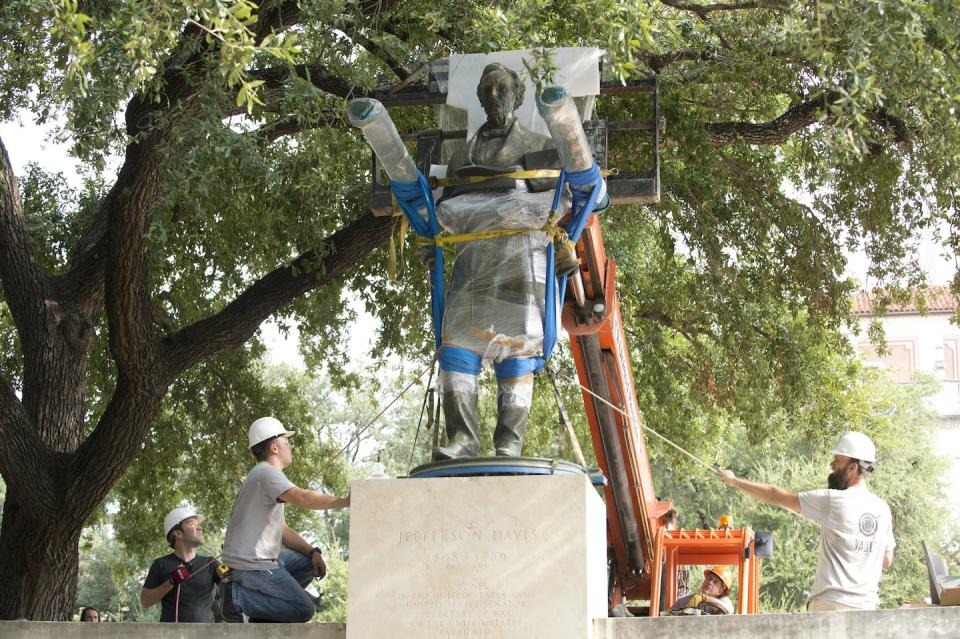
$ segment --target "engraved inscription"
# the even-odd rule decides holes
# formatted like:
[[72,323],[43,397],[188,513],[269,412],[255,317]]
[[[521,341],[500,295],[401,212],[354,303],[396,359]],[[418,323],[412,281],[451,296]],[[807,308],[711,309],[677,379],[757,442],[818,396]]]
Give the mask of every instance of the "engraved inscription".
[[437,528],[426,530],[402,530],[398,531],[397,545],[416,544],[452,544],[462,542],[502,542],[506,541],[527,542],[533,542],[545,539],[536,528],[527,528],[523,527],[513,528],[481,529],[474,526],[459,529],[449,528]]
[[395,602],[408,611],[417,611],[415,626],[422,630],[451,631],[463,636],[490,638],[502,637],[504,632],[523,630],[526,624],[521,613],[535,604],[536,594],[531,591],[508,591],[491,589],[485,581],[472,581],[446,589],[427,590],[395,593]]

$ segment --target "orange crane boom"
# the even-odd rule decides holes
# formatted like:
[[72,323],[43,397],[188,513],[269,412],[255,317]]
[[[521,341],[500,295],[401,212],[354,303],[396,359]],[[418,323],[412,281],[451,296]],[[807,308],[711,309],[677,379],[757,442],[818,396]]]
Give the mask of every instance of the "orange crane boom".
[[570,278],[570,295],[565,302],[561,316],[564,329],[568,333],[580,383],[584,389],[583,398],[598,464],[608,481],[604,488],[607,513],[611,573],[609,603],[611,609],[629,600],[650,600],[649,615],[658,616],[661,600],[668,606],[674,602],[678,570],[685,565],[716,564],[737,564],[739,575],[739,609],[742,614],[759,612],[759,575],[760,561],[752,528],[726,531],[670,530],[671,502],[657,499],[649,464],[615,284],[616,262],[607,257],[597,215],[591,217],[576,245],[581,268]]
[[580,383],[598,397],[584,390],[583,399],[599,466],[609,480],[604,490],[608,516],[608,535],[618,578],[611,593],[611,606],[625,598],[632,599],[648,598],[655,551],[654,541],[672,504],[657,500],[651,475],[633,383],[629,352],[626,346],[615,284],[616,263],[606,257],[598,216],[591,216],[577,244],[577,251],[581,264],[579,273],[573,276],[571,286],[573,292],[564,305],[561,324],[568,333]]

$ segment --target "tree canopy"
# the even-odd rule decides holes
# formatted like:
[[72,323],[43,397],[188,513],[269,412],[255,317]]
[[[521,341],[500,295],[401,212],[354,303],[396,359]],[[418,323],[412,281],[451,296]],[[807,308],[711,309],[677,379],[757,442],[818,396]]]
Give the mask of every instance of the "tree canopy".
[[[613,0],[432,3],[419,0],[209,0],[134,2],[12,0],[0,6],[0,119],[27,117],[55,124],[83,165],[79,189],[35,166],[16,176],[0,140],[0,472],[7,486],[0,540],[0,562],[9,578],[0,588],[0,618],[66,618],[76,587],[76,543],[84,523],[142,450],[170,450],[187,433],[202,433],[181,465],[243,464],[233,450],[250,416],[282,409],[298,416],[295,398],[284,404],[256,379],[257,328],[269,316],[298,324],[310,366],[327,366],[337,381],[362,383],[343,368],[355,355],[342,347],[355,300],[381,321],[376,352],[429,359],[428,292],[422,268],[407,251],[404,278],[394,282],[385,273],[393,221],[368,213],[369,152],[341,116],[345,100],[405,81],[424,62],[455,53],[588,44],[608,49],[610,78],[658,75],[667,130],[662,166],[663,200],[658,207],[619,207],[604,217],[610,254],[619,260],[625,315],[635,357],[637,390],[647,415],[674,436],[716,444],[728,416],[746,424],[754,441],[782,426],[767,419],[774,410],[785,410],[795,428],[824,436],[839,429],[837,407],[851,383],[842,370],[822,363],[847,345],[837,330],[846,322],[853,283],[844,277],[844,251],[863,245],[872,261],[871,277],[888,286],[885,301],[922,282],[910,239],[921,229],[942,229],[945,250],[956,250],[958,131],[958,9],[949,1],[769,1],[702,4],[676,0],[642,3]],[[600,98],[596,114],[611,119],[647,117],[649,106],[640,95]],[[436,125],[428,109],[407,107],[393,113],[404,132]],[[632,168],[639,140],[611,138],[611,168]],[[167,503],[162,481],[145,476]],[[111,157],[119,162],[116,174],[103,175]]]

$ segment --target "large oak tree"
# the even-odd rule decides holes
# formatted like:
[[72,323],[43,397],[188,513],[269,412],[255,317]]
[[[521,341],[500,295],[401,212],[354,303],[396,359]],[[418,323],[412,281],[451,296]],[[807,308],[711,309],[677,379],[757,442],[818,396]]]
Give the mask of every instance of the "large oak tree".
[[[916,285],[922,278],[911,259],[910,238],[921,228],[951,228],[957,201],[958,12],[952,1],[772,1],[717,3],[603,0],[428,3],[421,0],[212,0],[136,2],[13,0],[0,7],[0,117],[56,121],[85,168],[80,190],[34,166],[16,176],[0,140],[0,471],[7,485],[0,536],[0,618],[64,619],[74,598],[79,530],[144,447],[176,427],[177,419],[156,420],[170,392],[192,406],[191,418],[220,424],[232,440],[269,401],[237,381],[257,352],[257,328],[269,317],[293,318],[302,329],[310,362],[343,362],[342,335],[355,297],[384,320],[378,347],[408,353],[429,351],[424,284],[415,261],[406,259],[413,276],[393,283],[383,274],[392,222],[366,212],[368,155],[341,117],[345,99],[405,80],[425,61],[458,52],[538,46],[595,45],[609,49],[613,78],[659,73],[668,132],[662,172],[665,199],[657,208],[623,207],[605,221],[621,269],[643,406],[677,434],[709,426],[689,419],[705,411],[727,412],[762,432],[766,413],[778,406],[816,426],[830,412],[818,361],[844,343],[838,335],[853,284],[843,278],[844,249],[863,245],[873,260],[872,276],[892,286]],[[644,96],[600,100],[600,116],[632,119],[648,115]],[[640,142],[630,137],[613,141],[611,165],[632,169]],[[427,109],[405,109],[395,117],[406,131],[433,123]],[[174,466],[149,479],[158,493],[179,474]],[[115,176],[100,177],[119,158]]]

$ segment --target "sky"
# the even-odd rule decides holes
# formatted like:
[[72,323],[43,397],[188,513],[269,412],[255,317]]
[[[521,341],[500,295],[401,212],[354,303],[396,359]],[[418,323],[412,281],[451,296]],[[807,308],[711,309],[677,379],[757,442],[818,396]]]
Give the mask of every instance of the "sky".
[[74,186],[81,186],[77,174],[78,162],[67,154],[67,145],[48,141],[50,128],[39,127],[31,121],[29,115],[20,113],[20,122],[14,121],[0,122],[0,136],[6,148],[15,172],[20,176],[28,162],[35,162],[48,171],[58,171],[63,173]]

